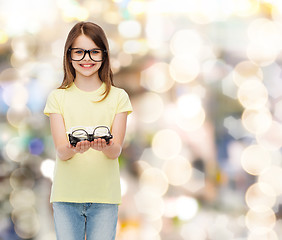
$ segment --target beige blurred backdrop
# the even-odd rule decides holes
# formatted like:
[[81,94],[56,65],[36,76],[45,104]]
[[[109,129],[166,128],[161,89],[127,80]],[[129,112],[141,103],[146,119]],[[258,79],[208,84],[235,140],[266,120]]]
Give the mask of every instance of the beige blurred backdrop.
[[0,240],[55,240],[52,210],[49,200],[55,157],[55,153],[49,126],[49,119],[42,114],[46,99],[50,91],[60,85],[63,75],[62,65],[64,42],[69,31],[77,21],[93,21],[104,29],[109,40],[115,85],[123,88],[128,92],[135,112],[129,116],[127,134],[120,164],[123,203],[120,207],[117,240],[282,240],[282,198],[282,154],[282,84],[281,80],[282,14],[282,2],[278,0],[70,0],[0,0]]

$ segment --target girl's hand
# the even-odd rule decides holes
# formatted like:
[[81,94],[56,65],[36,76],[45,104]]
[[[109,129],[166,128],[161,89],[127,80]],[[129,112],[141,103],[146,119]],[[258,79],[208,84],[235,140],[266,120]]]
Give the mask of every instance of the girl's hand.
[[83,153],[87,151],[90,147],[90,142],[86,140],[84,141],[78,142],[76,145],[76,147],[72,146],[69,142],[69,146],[68,147],[74,151],[76,153]]
[[99,139],[93,139],[95,140],[90,143],[90,147],[98,151],[102,151],[107,148],[113,145],[113,139],[110,139],[109,144],[107,144],[105,139],[97,138]]

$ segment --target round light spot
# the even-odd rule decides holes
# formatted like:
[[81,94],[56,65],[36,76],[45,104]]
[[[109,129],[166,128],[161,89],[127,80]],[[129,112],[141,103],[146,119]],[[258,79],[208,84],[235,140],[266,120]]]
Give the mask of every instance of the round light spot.
[[181,196],[176,201],[176,210],[178,218],[184,221],[190,220],[194,217],[195,217],[198,211],[198,207],[199,208],[197,200],[191,197]]
[[267,184],[272,187],[276,195],[278,196],[282,194],[282,184],[281,186],[282,178],[282,168],[281,168],[277,166],[271,166],[267,168],[260,174],[258,181],[258,182]]
[[122,196],[126,195],[126,194],[128,190],[128,184],[126,180],[127,179],[125,179],[121,177],[120,179],[121,187],[121,194]]
[[165,206],[162,197],[158,196],[150,191],[148,191],[140,190],[134,197],[135,203],[138,210],[140,212],[144,214],[148,217],[149,220],[153,221],[161,218],[164,213]]
[[197,59],[191,56],[185,55],[178,55],[174,57],[170,63],[169,69],[171,75],[174,80],[180,83],[187,83],[192,81],[195,80],[198,75],[200,71],[200,68],[199,63]]
[[273,121],[270,127],[266,131],[261,134],[258,134],[256,137],[257,142],[262,146],[267,149],[272,151],[279,150],[282,146],[282,126],[279,122]]
[[185,158],[181,156],[179,156],[175,158],[167,161],[165,163],[163,166],[163,170],[166,175],[168,179],[169,184],[176,186],[183,185],[189,181],[191,177],[192,173],[192,167],[190,161]]
[[195,57],[198,57],[202,47],[203,41],[199,35],[195,30],[187,29],[182,29],[184,30],[177,31],[174,35],[171,40],[170,47],[172,52],[175,56],[178,55],[187,55],[185,54],[191,55]]
[[141,72],[141,86],[142,86],[149,90],[154,92],[161,93],[168,91],[174,84],[174,80],[170,77],[169,69],[169,65],[166,63],[160,62],[154,64],[148,68]]
[[279,239],[276,232],[274,230],[270,229],[268,231],[264,233],[260,233],[260,231],[253,231],[249,233],[247,240],[267,240],[265,239],[270,240],[279,240]]
[[22,189],[33,188],[33,187],[35,183],[34,176],[30,169],[23,168],[17,168],[11,173],[10,178],[10,184],[13,189],[16,190]]
[[248,26],[248,36],[251,42],[247,50],[247,54],[250,60],[254,62],[259,65],[264,66],[271,64],[276,58],[280,51],[281,47],[282,36],[281,33],[280,28],[275,22],[265,18],[260,18],[255,20]]
[[274,191],[272,187],[265,183],[256,183],[251,186],[248,189],[245,196],[246,202],[249,208],[254,210],[257,209],[264,208],[268,209],[273,207],[276,201],[276,196]]
[[256,64],[263,67],[272,64],[275,60],[279,52],[276,46],[268,45],[250,44],[247,48],[247,55],[250,60]]
[[200,111],[194,116],[190,118],[189,117],[185,117],[180,115],[178,115],[176,119],[175,118],[176,123],[182,130],[190,132],[190,131],[194,131],[202,127],[205,121],[205,116],[206,116],[205,112],[203,108],[200,108]]
[[259,212],[258,210],[255,211],[251,209],[247,212],[245,220],[246,220],[246,225],[249,230],[260,234],[264,234],[271,230],[275,225],[276,221],[276,217],[275,214],[272,209],[269,208],[269,209],[262,208]]
[[29,207],[31,208],[18,208],[13,210],[11,218],[15,226],[14,228],[17,235],[24,239],[29,239],[35,237],[39,231],[40,227],[40,224],[37,213],[33,207]]
[[269,129],[272,124],[272,116],[268,108],[262,108],[257,110],[249,109],[245,109],[242,116],[242,123],[245,128],[250,132],[254,134],[261,134],[265,132]]
[[232,76],[235,83],[238,87],[243,83],[246,81],[251,80],[257,80],[262,81],[263,77],[263,73],[260,67],[249,61],[244,61],[242,62],[241,62],[235,66]]
[[25,106],[21,107],[23,108],[16,108],[12,107],[8,109],[7,114],[7,120],[9,123],[11,125],[15,127],[20,127],[21,123],[25,121],[27,118],[31,116],[31,112],[30,109]]
[[279,27],[275,22],[269,19],[265,18],[258,18],[260,19],[256,19],[249,25],[248,30],[248,36],[251,42],[255,44],[266,46],[271,46],[275,48],[275,49],[279,49],[281,44],[281,35]]
[[254,145],[247,147],[243,152],[241,158],[241,164],[245,171],[253,175],[257,175],[261,174],[263,170],[271,164],[271,157],[267,150],[258,145]]
[[186,118],[192,118],[196,116],[201,112],[202,108],[201,100],[199,96],[195,94],[186,94],[188,95],[184,95],[178,98],[177,103],[177,110],[178,110],[180,114]]
[[20,108],[26,105],[29,95],[27,90],[23,85],[18,83],[13,83],[15,84],[11,84],[4,88],[3,97],[4,100],[6,104],[12,107],[16,108]]
[[150,169],[146,169],[141,175],[139,180],[140,186],[141,189],[148,192],[151,192],[151,194],[154,194],[158,196],[161,196],[165,194],[168,188],[168,182],[167,178],[164,173],[160,170],[156,168],[148,168]]
[[16,137],[9,140],[4,148],[4,150],[9,159],[13,161],[20,162],[20,156],[24,151],[24,147],[22,139],[20,137]]
[[254,109],[258,109],[264,107],[267,102],[268,98],[268,94],[267,90],[264,85],[260,82],[256,80],[250,80],[241,84],[238,91],[238,98],[241,104],[246,108]]
[[25,208],[31,207],[35,204],[36,200],[36,197],[34,193],[31,189],[23,189],[21,190],[15,190],[11,192],[10,197],[10,203],[14,209]]
[[164,104],[161,98],[158,94],[154,93],[146,93],[142,95],[142,96],[138,101],[137,103],[136,110],[138,113],[138,118],[142,121],[146,123],[151,123],[157,121],[160,117],[162,113],[164,108]]
[[138,37],[141,33],[141,26],[139,22],[134,20],[129,20],[125,21],[122,21],[118,26],[118,30],[121,35],[126,38],[134,38]]
[[40,170],[44,177],[49,178],[51,180],[53,180],[54,171],[55,165],[55,161],[50,159],[45,159],[47,160],[44,160],[41,164]]
[[147,53],[148,49],[147,45],[146,44],[143,40],[128,40],[124,42],[123,47],[123,51],[127,54],[136,54],[143,55]]
[[169,159],[173,158],[178,155],[181,150],[182,146],[182,142],[180,136],[174,131],[169,129],[166,129],[159,131],[154,135],[152,143],[152,149],[155,155],[162,159]]

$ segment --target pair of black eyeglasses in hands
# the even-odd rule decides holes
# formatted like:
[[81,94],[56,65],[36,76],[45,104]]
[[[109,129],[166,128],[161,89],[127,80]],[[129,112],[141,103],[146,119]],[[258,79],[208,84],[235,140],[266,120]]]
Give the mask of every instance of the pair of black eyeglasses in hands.
[[108,127],[106,126],[98,126],[96,127],[74,127],[70,129],[71,130],[67,132],[70,144],[75,147],[78,142],[84,141],[86,140],[90,142],[95,141],[93,140],[98,139],[100,138],[105,140],[107,145],[113,137]]

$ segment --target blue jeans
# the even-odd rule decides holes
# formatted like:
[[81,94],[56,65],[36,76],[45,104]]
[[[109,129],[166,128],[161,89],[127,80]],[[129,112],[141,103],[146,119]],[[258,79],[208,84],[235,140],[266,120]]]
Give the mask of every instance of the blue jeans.
[[85,235],[87,240],[115,240],[117,222],[118,216],[118,204],[88,203],[82,203],[60,202],[53,202],[54,219],[55,227],[56,232],[57,240],[85,240]]

